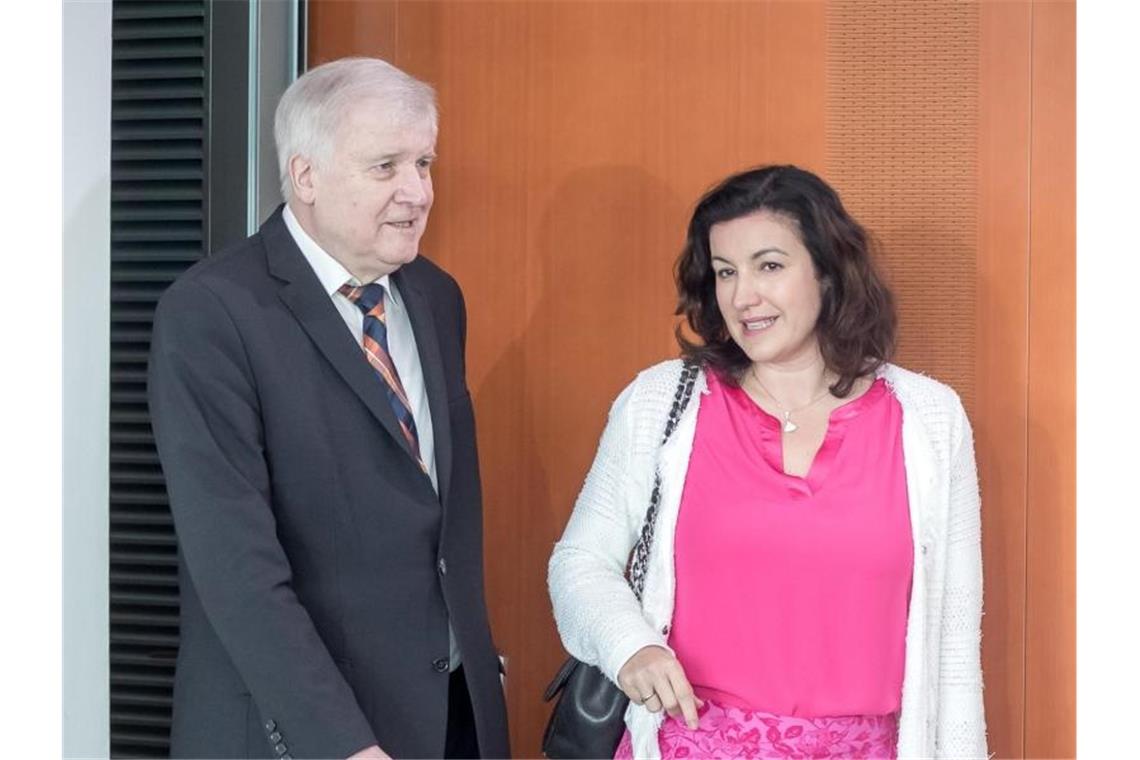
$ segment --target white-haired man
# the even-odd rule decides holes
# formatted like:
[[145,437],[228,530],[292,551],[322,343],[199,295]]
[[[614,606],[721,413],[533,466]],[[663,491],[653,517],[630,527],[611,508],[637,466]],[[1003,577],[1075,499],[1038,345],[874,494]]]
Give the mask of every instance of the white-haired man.
[[181,644],[175,682],[172,752],[176,757],[504,757],[509,753],[499,662],[490,634],[483,589],[481,499],[472,405],[464,377],[465,310],[456,281],[417,253],[433,200],[431,173],[438,127],[434,93],[429,86],[378,59],[352,58],[311,69],[288,89],[278,106],[275,129],[285,203],[253,237],[194,266],[165,293],[156,312],[150,367],[151,412],[179,541],[182,603]]

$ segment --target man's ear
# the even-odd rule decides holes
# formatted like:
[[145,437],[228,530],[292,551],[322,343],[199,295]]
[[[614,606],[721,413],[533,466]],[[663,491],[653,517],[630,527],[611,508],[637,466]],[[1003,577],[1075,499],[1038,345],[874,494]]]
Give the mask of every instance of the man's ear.
[[289,158],[288,169],[294,198],[307,205],[311,205],[315,202],[316,196],[314,169],[312,162],[308,157],[298,154]]

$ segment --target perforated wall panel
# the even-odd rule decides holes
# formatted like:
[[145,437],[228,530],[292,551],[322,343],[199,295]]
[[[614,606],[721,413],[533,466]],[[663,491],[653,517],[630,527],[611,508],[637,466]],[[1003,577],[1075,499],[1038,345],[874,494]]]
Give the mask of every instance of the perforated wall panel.
[[838,0],[827,4],[827,172],[850,211],[876,235],[882,247],[883,264],[900,303],[901,329],[898,362],[951,383],[970,407],[975,393],[975,305],[978,213],[977,148],[979,41],[979,11],[976,3],[917,0]]

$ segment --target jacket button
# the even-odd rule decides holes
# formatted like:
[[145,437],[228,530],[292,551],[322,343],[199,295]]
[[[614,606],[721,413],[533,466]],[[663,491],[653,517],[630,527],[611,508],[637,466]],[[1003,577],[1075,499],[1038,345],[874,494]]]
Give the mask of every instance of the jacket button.
[[274,720],[268,720],[265,724],[265,729],[267,732],[271,732],[275,730],[277,725]]
[[447,566],[446,562],[444,558],[440,558],[437,563],[438,571],[441,575],[447,575]]
[[268,738],[271,743],[276,743],[280,742],[281,738],[282,738],[280,733],[276,731],[270,734]]
[[433,668],[438,672],[442,673],[448,671],[449,667],[449,662],[448,658],[437,658],[433,663]]
[[283,755],[287,750],[287,746],[283,743],[279,743],[274,747],[274,751],[279,755]]

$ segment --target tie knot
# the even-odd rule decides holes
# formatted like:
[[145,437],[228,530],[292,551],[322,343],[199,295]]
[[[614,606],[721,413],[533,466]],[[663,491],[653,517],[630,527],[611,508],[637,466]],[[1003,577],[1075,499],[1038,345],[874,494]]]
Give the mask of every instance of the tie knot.
[[377,305],[383,303],[384,291],[384,286],[378,283],[373,283],[358,287],[354,287],[346,283],[340,287],[338,291],[355,304],[366,314],[370,313]]

